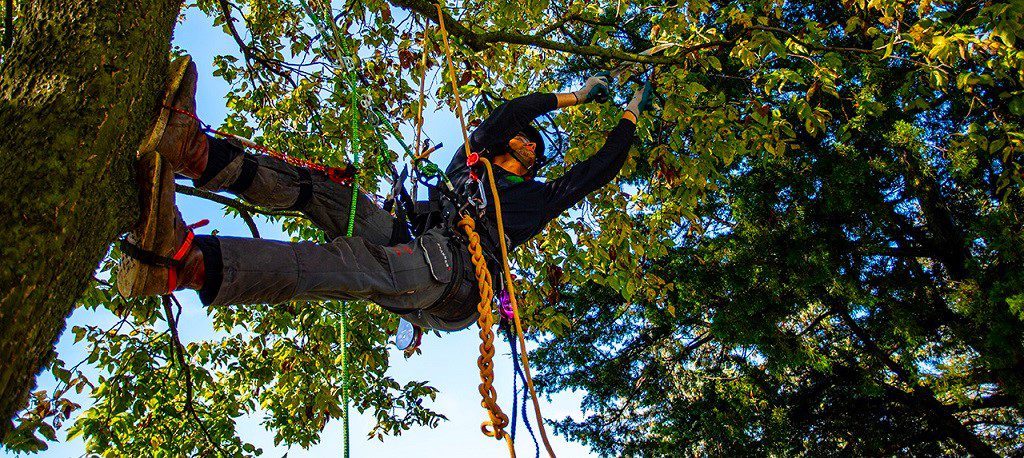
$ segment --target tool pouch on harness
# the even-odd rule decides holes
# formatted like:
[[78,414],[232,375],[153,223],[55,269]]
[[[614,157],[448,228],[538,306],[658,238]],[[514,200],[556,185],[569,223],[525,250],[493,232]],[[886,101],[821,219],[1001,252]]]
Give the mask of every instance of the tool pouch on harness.
[[[474,275],[474,271],[466,243],[458,238],[453,237],[448,239],[449,248],[452,254],[452,269],[449,274],[450,279],[448,285],[440,299],[426,309],[426,311],[438,318],[449,322],[463,321],[476,313],[479,300],[479,289]],[[432,271],[435,267],[431,265]]]

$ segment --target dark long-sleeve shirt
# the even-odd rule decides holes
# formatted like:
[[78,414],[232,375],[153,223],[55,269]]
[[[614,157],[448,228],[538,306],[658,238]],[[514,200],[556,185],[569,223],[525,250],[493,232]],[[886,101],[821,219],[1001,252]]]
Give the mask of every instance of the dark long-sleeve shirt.
[[[520,245],[541,232],[547,223],[583,199],[587,195],[609,183],[619,172],[626,159],[635,134],[635,124],[623,118],[610,132],[604,145],[590,158],[574,165],[559,178],[546,182],[530,180],[515,182],[507,179],[511,174],[497,166],[493,167],[502,208],[505,231],[511,242],[511,248]],[[557,108],[557,96],[549,93],[535,93],[511,100],[498,107],[470,135],[470,147],[488,160],[505,151],[505,147],[512,138],[537,117]],[[459,148],[445,172],[458,190],[470,181],[464,146]],[[490,221],[495,221],[494,203],[490,195],[489,184],[484,181],[487,192],[487,214]]]

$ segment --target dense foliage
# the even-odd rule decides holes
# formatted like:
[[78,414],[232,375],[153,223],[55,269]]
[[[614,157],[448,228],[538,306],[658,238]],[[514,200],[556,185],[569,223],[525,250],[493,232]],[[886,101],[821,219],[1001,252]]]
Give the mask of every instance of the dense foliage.
[[[1024,237],[1021,232],[1024,89],[1024,5],[1010,1],[669,1],[467,2],[445,5],[463,89],[479,119],[495,103],[527,92],[571,89],[590,73],[640,61],[626,76],[655,78],[660,96],[657,113],[641,120],[638,143],[617,184],[604,188],[519,251],[517,268],[528,279],[526,318],[541,346],[536,356],[544,390],[585,389],[586,419],[558,421],[558,431],[607,455],[759,455],[1024,454]],[[126,319],[115,329],[75,329],[75,336],[93,344],[89,363],[103,370],[103,379],[86,381],[58,360],[52,371],[70,387],[90,386],[97,403],[74,420],[91,448],[131,455],[158,445],[173,454],[252,452],[234,433],[232,418],[261,406],[278,441],[301,446],[315,441],[326,420],[338,418],[338,304],[232,307],[208,311],[225,338],[179,348],[167,325],[176,309],[153,301],[123,302],[101,281],[81,305],[108,308]],[[252,137],[269,146],[337,164],[347,146],[348,99],[334,60],[338,40],[316,34],[300,2],[200,0],[196,7],[213,16],[240,47],[242,60],[224,55],[215,74],[232,83],[224,129]],[[361,87],[394,123],[414,123],[422,52],[434,74],[442,59],[432,3],[416,0],[339,2],[330,12],[358,46]],[[422,382],[401,386],[385,378],[387,331],[394,319],[370,304],[348,307],[363,325],[352,331],[355,405],[376,412],[382,435],[441,419],[417,402],[435,391]],[[544,121],[559,154],[550,176],[593,153],[618,116],[614,105],[590,105],[563,111]],[[362,124],[362,183],[372,187],[391,161],[407,159],[378,143],[371,122]],[[21,430],[49,436],[48,422],[69,418],[75,409],[57,393],[40,393]],[[301,220],[281,220],[296,238],[316,240],[323,236]],[[449,86],[439,79],[428,96],[453,104]],[[638,53],[662,42],[675,45],[653,57]],[[635,86],[619,80],[619,100]]]

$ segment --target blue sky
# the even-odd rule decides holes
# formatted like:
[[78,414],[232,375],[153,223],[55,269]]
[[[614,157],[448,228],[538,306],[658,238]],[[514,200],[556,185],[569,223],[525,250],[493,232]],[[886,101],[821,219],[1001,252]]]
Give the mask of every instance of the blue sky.
[[[438,337],[426,336],[422,348],[424,353],[407,360],[394,348],[388,353],[392,366],[389,373],[401,383],[410,380],[427,380],[441,391],[430,407],[450,418],[436,429],[420,428],[381,441],[365,438],[375,422],[371,416],[358,414],[354,408],[350,429],[351,456],[397,457],[428,456],[463,457],[502,456],[507,453],[504,444],[480,434],[479,425],[486,418],[477,390],[479,379],[476,362],[479,340],[475,327]],[[222,80],[211,76],[213,55],[239,53],[229,37],[213,26],[210,18],[194,10],[187,10],[184,21],[175,31],[174,43],[193,56],[199,67],[200,76],[197,95],[198,115],[216,127],[225,116],[224,97],[229,88]],[[273,435],[260,425],[260,414],[238,420],[239,432],[243,439],[263,448],[263,456],[316,457],[338,456],[342,454],[340,421],[331,421],[323,432],[321,443],[307,450],[273,447]],[[204,200],[178,195],[179,205],[187,223],[208,217],[213,223],[200,231],[218,230],[223,235],[250,236],[249,231],[241,221],[224,218],[221,206]],[[440,164],[446,164],[461,137],[456,116],[446,110],[436,111],[428,109],[425,113],[425,133],[435,141],[442,141],[448,146],[431,158]],[[178,294],[184,306],[181,322],[189,324],[180,330],[184,342],[216,338],[209,318],[194,292],[183,292]],[[496,369],[496,387],[500,396],[499,404],[511,415],[512,366],[506,343],[497,342]],[[542,397],[542,411],[547,418],[582,417],[578,406],[583,393],[562,393],[547,400]],[[111,325],[117,320],[109,313],[78,310],[69,319],[67,329],[86,324]],[[84,344],[74,345],[72,335],[67,331],[58,344],[59,356],[71,365],[84,358],[86,350]],[[71,457],[84,455],[84,444],[80,438],[73,441],[51,444],[48,451],[36,456]],[[548,427],[556,454],[564,458],[590,456],[589,450],[582,445],[569,443],[552,434]],[[520,456],[533,456],[533,445],[520,424],[517,450]],[[262,223],[259,229],[265,239],[287,239],[278,227]],[[54,384],[48,373],[39,377],[40,389],[50,389]],[[412,139],[411,126],[402,126],[402,132]],[[77,402],[87,406],[89,398],[82,396]],[[68,422],[57,438],[64,439]],[[7,452],[0,452],[0,457],[15,456]]]

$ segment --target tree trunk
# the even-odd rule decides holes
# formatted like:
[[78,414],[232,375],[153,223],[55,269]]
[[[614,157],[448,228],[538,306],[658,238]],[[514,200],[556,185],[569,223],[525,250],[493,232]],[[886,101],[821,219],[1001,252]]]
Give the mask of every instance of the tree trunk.
[[26,406],[28,393],[35,387],[35,376],[46,363],[70,313],[111,244],[138,214],[131,170],[137,147],[157,109],[166,70],[172,30],[181,6],[180,0],[136,1],[112,0],[34,0],[20,2],[13,47],[5,52],[0,68],[0,224],[4,228],[0,235],[0,440],[11,430],[11,418]]

